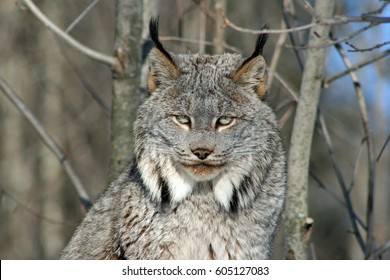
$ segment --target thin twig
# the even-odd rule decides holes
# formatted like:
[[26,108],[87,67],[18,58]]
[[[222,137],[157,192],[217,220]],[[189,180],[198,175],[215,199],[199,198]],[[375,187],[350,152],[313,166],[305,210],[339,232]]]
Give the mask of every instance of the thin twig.
[[78,17],[67,27],[65,31],[66,33],[70,33],[74,28],[77,24],[79,24],[82,19],[101,1],[102,0],[94,0],[94,1],[90,3]]
[[70,221],[58,221],[54,219],[47,217],[41,214],[35,210],[30,207],[27,206],[14,197],[8,192],[3,189],[0,189],[0,193],[5,195],[17,204],[26,212],[31,215],[43,220],[44,221],[52,224],[63,225],[73,225],[77,224],[77,223]]
[[[268,87],[271,87],[274,76],[275,71],[281,56],[282,48],[287,38],[287,33],[284,33],[280,34],[275,46],[275,50],[274,50],[270,65],[268,69],[268,79],[267,84],[268,82]],[[287,26],[282,18],[281,23],[281,29],[283,29]]]
[[368,22],[377,24],[386,23],[390,23],[390,17],[386,17],[372,16],[364,14],[360,16],[355,17],[351,17],[341,16],[325,19],[320,20],[316,20],[309,24],[304,25],[292,28],[282,29],[271,29],[263,30],[253,29],[249,29],[238,26],[230,20],[229,20],[222,9],[218,10],[224,19],[226,25],[236,30],[236,31],[253,34],[264,34],[262,33],[275,34],[295,32],[306,30],[315,26],[322,25],[340,25],[347,24],[351,22]]
[[389,134],[386,140],[379,153],[376,159],[376,160],[378,163],[386,147],[389,142],[390,138],[390,134]]
[[[310,169],[309,172],[309,173],[312,178],[317,182],[318,186],[326,192],[340,204],[347,209],[348,209],[348,207],[346,203],[342,200],[333,192],[326,186],[324,182],[319,179]],[[363,229],[367,230],[367,228],[363,221],[359,218],[353,209],[352,208],[352,213],[354,217],[358,223]]]
[[351,33],[347,36],[340,39],[335,40],[331,40],[326,47],[329,46],[339,43],[341,43],[349,40],[362,33],[375,26],[376,26],[375,24],[371,23],[369,23],[369,24]]
[[378,44],[375,45],[371,47],[367,48],[359,48],[353,45],[352,43],[347,42],[345,43],[353,49],[348,50],[348,52],[361,52],[372,51],[372,50],[380,48],[386,45],[390,44],[390,41],[385,41],[385,42]]
[[23,2],[29,9],[37,18],[42,23],[49,29],[61,38],[71,46],[79,51],[88,57],[94,60],[105,64],[112,67],[117,71],[120,72],[122,71],[121,66],[118,60],[114,57],[103,54],[92,49],[82,44],[76,40],[57,26],[47,18],[31,0],[22,0]]
[[[376,26],[379,24],[372,22],[370,22],[370,24],[351,33],[347,36],[336,41],[335,40],[331,40],[327,43],[317,45],[296,47],[298,46],[296,46],[286,45],[287,48],[302,49],[315,48],[325,48],[333,45],[337,43],[341,43],[351,39],[361,33],[369,29],[374,26]],[[313,17],[316,17],[313,7],[305,0],[299,0],[298,2],[307,12],[309,14]],[[362,17],[375,14],[380,13],[384,10],[388,3],[384,3],[379,9],[366,13],[362,14]]]
[[[284,0],[282,6],[282,14],[284,21],[286,24],[287,28],[290,28],[297,25],[297,21],[296,18],[294,5],[292,1],[288,0]],[[293,46],[301,46],[301,36],[298,36],[302,33],[297,33],[289,32],[288,35]],[[303,71],[304,65],[304,60],[303,55],[305,55],[301,52],[298,52],[298,49],[294,48],[293,51],[297,59],[298,64],[301,71]]]
[[362,151],[363,144],[365,143],[366,139],[364,138],[361,142],[360,144],[358,153],[353,170],[351,181],[348,190],[348,191],[350,194],[355,184],[356,176],[357,178],[359,164]]
[[45,145],[52,151],[59,161],[64,168],[78,195],[82,204],[87,211],[90,208],[92,204],[90,199],[80,179],[74,170],[65,154],[59,146],[54,140],[46,131],[41,124],[23,101],[9,86],[5,80],[0,77],[0,88],[8,99],[14,104],[33,127]]
[[[375,215],[374,210],[375,177],[376,160],[375,159],[374,143],[372,138],[372,134],[368,118],[368,115],[365,101],[361,85],[354,71],[351,71],[349,75],[351,77],[357,98],[358,103],[366,139],[368,156],[368,185],[366,222],[367,226],[367,233],[366,242],[365,257],[368,258],[372,253],[375,249],[374,226]],[[340,44],[336,44],[335,46],[342,59],[344,63],[347,68],[351,68],[352,64]]]
[[299,31],[306,30],[314,26],[316,26],[319,24],[314,22],[309,24],[293,28],[281,29],[261,29],[263,30],[251,29],[243,28],[238,26],[228,19],[222,9],[219,9],[218,12],[220,13],[223,18],[226,25],[236,30],[236,31],[253,34],[262,34],[266,33],[271,34],[277,34],[295,32]]
[[291,104],[294,106],[290,106],[285,113],[281,116],[279,120],[278,127],[280,129],[282,129],[285,124],[289,118],[293,115],[293,111],[294,112],[296,108],[295,104]]
[[309,46],[308,45],[304,46],[289,45],[287,44],[284,46],[287,48],[293,48],[297,50],[303,50],[311,48],[327,48],[327,47],[335,45],[335,44],[344,42],[349,40],[360,34],[369,29],[375,26],[375,25],[371,23],[351,33],[347,36],[344,37],[337,40],[329,40],[329,42],[327,43]]
[[351,72],[355,71],[363,67],[381,59],[389,55],[390,55],[390,49],[389,49],[387,50],[386,50],[382,53],[378,55],[372,57],[352,66],[347,68],[347,69],[329,77],[324,79],[323,86],[324,88],[328,88],[330,83],[342,77],[343,77]]
[[205,14],[209,19],[213,20],[215,19],[215,15],[214,12],[209,9],[208,9],[202,4],[203,0],[193,0],[193,1],[199,10]]
[[376,259],[381,255],[387,251],[390,250],[390,240],[383,245],[374,250],[368,258],[369,259],[371,260]]
[[354,236],[355,236],[360,247],[364,253],[366,246],[364,242],[361,234],[358,227],[355,212],[353,209],[353,205],[350,196],[345,182],[343,178],[341,170],[336,161],[334,155],[333,146],[327,128],[325,121],[322,115],[319,110],[318,118],[321,134],[324,138],[325,142],[332,164],[334,170],[336,175],[337,180],[340,186],[345,202],[352,226]]
[[93,100],[95,100],[101,109],[103,109],[104,115],[105,113],[106,118],[110,119],[110,110],[108,106],[104,101],[95,91],[93,88],[85,78],[82,72],[71,60],[67,54],[62,44],[58,39],[57,35],[55,38],[57,39],[57,43],[61,52],[65,59],[69,64],[75,73],[77,77],[87,91],[89,93]]
[[298,102],[298,94],[292,88],[285,79],[280,76],[278,72],[274,72],[274,75],[276,79],[280,82],[287,91],[287,92],[290,96],[293,102]]
[[363,14],[364,15],[369,15],[378,14],[382,13],[387,6],[388,5],[390,4],[389,1],[390,0],[384,0],[382,1],[386,3],[382,3],[384,4],[376,10],[371,11]]
[[[175,41],[188,43],[195,44],[199,44],[200,42],[205,45],[209,45],[212,46],[214,45],[213,42],[207,41],[200,41],[199,39],[183,38],[172,36],[161,36],[159,39],[162,41]],[[240,53],[243,51],[239,49],[229,45],[224,42],[223,45],[225,49],[230,50],[234,52],[238,52]]]
[[304,0],[298,0],[297,2],[307,13],[313,17],[317,17],[315,13],[315,9],[314,8],[308,1]]

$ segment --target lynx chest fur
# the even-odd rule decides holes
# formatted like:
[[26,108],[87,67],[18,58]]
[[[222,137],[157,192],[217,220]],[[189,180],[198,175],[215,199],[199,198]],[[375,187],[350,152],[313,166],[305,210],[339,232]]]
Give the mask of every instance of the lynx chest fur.
[[158,39],[158,23],[152,20],[150,24],[151,37],[155,45],[149,57],[149,70],[148,86],[151,96],[139,109],[134,129],[136,148],[133,162],[98,200],[82,222],[63,254],[62,258],[157,259],[267,259],[270,255],[272,242],[284,207],[286,178],[285,169],[285,157],[274,114],[265,101],[266,85],[265,62],[261,54],[267,36],[259,35],[254,53],[246,59],[237,54],[210,55],[200,54],[181,55],[168,53]]

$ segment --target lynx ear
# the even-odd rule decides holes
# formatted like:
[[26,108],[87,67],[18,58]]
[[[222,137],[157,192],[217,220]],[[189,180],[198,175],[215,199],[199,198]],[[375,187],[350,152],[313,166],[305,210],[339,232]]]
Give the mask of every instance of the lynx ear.
[[148,87],[149,93],[152,93],[160,86],[175,80],[180,76],[180,72],[177,67],[172,57],[163,47],[159,40],[158,33],[158,19],[152,18],[149,23],[149,27],[150,35],[155,47],[151,51],[149,58],[149,66],[148,83]]
[[268,34],[260,34],[256,41],[256,45],[254,53],[242,63],[240,67],[236,70],[232,77],[233,81],[239,84],[248,85],[254,88],[256,93],[261,100],[264,100],[265,98],[267,87],[267,77],[265,71],[266,67],[266,63],[262,55],[263,48],[268,38]]

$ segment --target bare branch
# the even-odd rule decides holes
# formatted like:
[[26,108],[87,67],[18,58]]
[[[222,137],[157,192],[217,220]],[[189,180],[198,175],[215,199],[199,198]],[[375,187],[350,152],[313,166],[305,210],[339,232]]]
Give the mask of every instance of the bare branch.
[[365,48],[359,48],[353,45],[352,43],[347,42],[345,43],[353,49],[348,50],[348,52],[361,52],[372,51],[372,50],[380,48],[386,45],[390,44],[390,41],[385,41],[385,42],[378,44],[374,45],[373,47]]
[[61,38],[71,46],[90,58],[94,60],[105,64],[114,68],[119,72],[121,71],[121,65],[118,60],[114,57],[103,54],[96,51],[87,47],[76,40],[57,26],[46,17],[31,0],[22,0],[23,2],[36,17],[40,21],[49,29],[54,33]]
[[[287,28],[291,28],[292,26],[296,27],[298,23],[297,22],[297,17],[296,17],[294,4],[292,0],[283,0],[282,14],[284,21],[286,24]],[[302,33],[296,32],[295,33],[291,32],[292,33],[288,33],[289,38],[293,46],[301,46],[302,44]],[[293,50],[300,68],[303,72],[304,64],[303,52],[298,52],[298,50],[294,48]]]
[[90,95],[97,103],[103,110],[104,114],[105,114],[106,118],[110,119],[110,110],[108,106],[101,97],[97,94],[93,88],[85,78],[82,72],[71,60],[67,54],[60,40],[59,41],[57,35],[55,38],[57,39],[57,43],[61,52],[65,59],[69,64],[75,73],[77,77],[87,91]]
[[367,13],[366,13],[361,16],[362,17],[351,18],[351,22],[360,22],[358,21],[365,22],[371,22],[377,24],[386,23],[390,23],[390,17],[386,17],[372,16],[371,14]]
[[46,131],[27,106],[23,101],[9,86],[0,76],[0,88],[6,96],[18,109],[29,122],[33,127],[45,145],[52,151],[59,161],[64,168],[78,195],[82,204],[87,211],[90,208],[92,204],[90,199],[80,179],[74,170],[63,151],[50,135]]
[[366,140],[367,139],[363,139],[360,144],[358,153],[353,170],[351,181],[348,190],[348,191],[350,194],[355,184],[355,181],[357,176],[359,164],[361,156],[362,149],[363,145]]
[[313,17],[316,17],[315,11],[313,7],[308,1],[304,0],[298,0],[297,3],[309,14]]
[[284,33],[295,32],[309,29],[309,28],[319,25],[315,22],[305,25],[294,28],[282,29],[265,29],[259,30],[243,28],[238,26],[228,19],[222,9],[219,9],[218,11],[224,20],[225,24],[230,27],[240,32],[248,33],[253,34],[261,34],[265,33],[272,34],[279,34]]
[[390,0],[384,0],[382,1],[386,3],[383,3],[381,7],[380,7],[376,10],[371,11],[363,14],[364,15],[369,15],[378,14],[382,13],[387,6],[388,5],[390,4],[389,1]]
[[390,48],[382,53],[376,56],[374,56],[359,63],[349,67],[345,70],[340,72],[325,79],[324,78],[323,86],[324,88],[328,88],[330,83],[342,77],[343,77],[351,72],[355,71],[363,67],[381,59],[389,55],[390,55]]
[[292,115],[295,110],[296,106],[289,106],[289,107],[286,112],[281,116],[283,117],[280,117],[278,125],[279,129],[280,129],[284,126],[287,121]]
[[[281,55],[282,49],[283,46],[287,38],[287,33],[283,33],[281,34],[280,34],[275,46],[275,50],[274,50],[270,65],[268,69],[268,79],[267,84],[268,82],[268,87],[271,87],[274,76],[275,71]],[[283,18],[282,18],[281,23],[281,29],[285,29],[286,25]]]
[[94,0],[94,1],[90,3],[82,13],[68,26],[65,31],[66,33],[70,33],[74,28],[77,24],[79,24],[82,19],[101,1],[102,0]]
[[293,48],[297,50],[302,50],[310,48],[327,48],[327,47],[335,45],[335,44],[344,42],[349,40],[360,34],[369,29],[375,26],[375,25],[371,23],[359,29],[349,34],[349,35],[344,37],[337,40],[329,40],[329,42],[322,44],[315,45],[311,46],[305,45],[306,46],[286,45],[284,46],[287,48]]
[[[357,98],[362,121],[367,145],[368,159],[368,186],[366,222],[367,226],[367,232],[365,253],[365,257],[368,258],[372,253],[375,248],[374,227],[374,222],[375,218],[374,207],[375,179],[375,172],[376,164],[374,147],[374,143],[372,138],[372,134],[368,118],[368,115],[366,105],[361,85],[356,75],[352,70],[349,75],[351,77]],[[335,46],[343,61],[346,67],[350,69],[352,65],[344,50],[342,48],[340,44],[336,44]]]
[[386,23],[390,23],[390,17],[386,17],[372,16],[368,14],[363,14],[360,16],[354,17],[338,16],[331,18],[322,19],[318,19],[309,24],[304,25],[292,28],[284,29],[270,29],[264,30],[241,28],[243,27],[238,26],[230,20],[227,17],[222,9],[217,10],[223,18],[226,25],[240,32],[248,33],[253,34],[263,34],[261,33],[275,34],[295,32],[306,30],[313,27],[321,25],[324,26],[324,25],[328,26],[333,25],[340,25],[347,24],[351,22],[368,22],[376,24]]
[[285,79],[280,76],[278,72],[274,72],[274,75],[276,79],[280,82],[287,91],[287,92],[290,96],[290,97],[294,102],[298,102],[298,95],[291,87]]
[[[200,41],[199,39],[183,38],[172,36],[161,36],[159,39],[162,41],[175,41],[188,43],[195,44],[199,44],[200,42],[205,45],[208,45],[213,46],[214,44],[213,42],[207,41]],[[240,53],[243,51],[235,47],[229,45],[224,42],[223,45],[225,49],[230,50],[234,52],[238,52]]]
[[386,147],[389,142],[390,138],[390,134],[389,134],[386,140],[379,153],[376,159],[376,160],[378,163]]
[[376,259],[381,255],[387,251],[390,250],[390,240],[388,241],[383,245],[379,247],[375,250],[372,253],[369,257],[370,258],[367,258],[371,260]]
[[341,189],[348,212],[352,226],[353,230],[353,234],[354,234],[357,240],[359,245],[363,252],[365,251],[365,245],[357,224],[356,219],[355,211],[353,210],[353,206],[346,184],[343,178],[341,170],[336,161],[334,155],[333,147],[330,136],[328,132],[326,124],[322,114],[319,113],[318,116],[319,122],[319,126],[321,133],[324,138],[325,142],[332,164],[334,170],[336,175],[337,180]]
[[202,4],[203,0],[193,0],[193,1],[200,11],[205,14],[208,18],[214,20],[215,18],[215,13],[208,9]]
[[65,221],[58,221],[54,219],[47,217],[41,214],[35,210],[30,207],[26,206],[25,204],[21,202],[17,199],[12,196],[7,190],[6,192],[3,188],[1,189],[0,190],[0,194],[3,194],[5,195],[13,201],[24,210],[28,214],[43,220],[44,221],[52,224],[61,225],[77,225],[78,223],[79,222]]
[[[317,182],[318,186],[326,192],[340,204],[346,208],[348,211],[348,207],[352,207],[349,205],[348,205],[342,200],[323,183],[323,181],[318,178],[320,177],[316,176],[311,170],[309,172],[311,177]],[[351,211],[354,218],[359,224],[362,227],[366,230],[367,228],[363,221],[360,219],[352,208]]]

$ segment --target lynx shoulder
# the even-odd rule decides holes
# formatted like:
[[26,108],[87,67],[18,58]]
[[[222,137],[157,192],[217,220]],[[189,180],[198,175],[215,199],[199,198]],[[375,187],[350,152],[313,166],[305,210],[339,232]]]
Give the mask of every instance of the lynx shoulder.
[[267,35],[259,35],[254,53],[247,59],[238,54],[207,55],[203,54],[174,54],[165,50],[158,38],[158,22],[151,19],[149,27],[154,46],[149,56],[149,68],[148,86],[151,97],[139,108],[134,128],[136,148],[134,161],[100,197],[86,216],[62,254],[65,259],[269,259],[272,244],[284,207],[286,187],[285,155],[274,114],[265,101],[266,89],[266,63],[261,54]]

